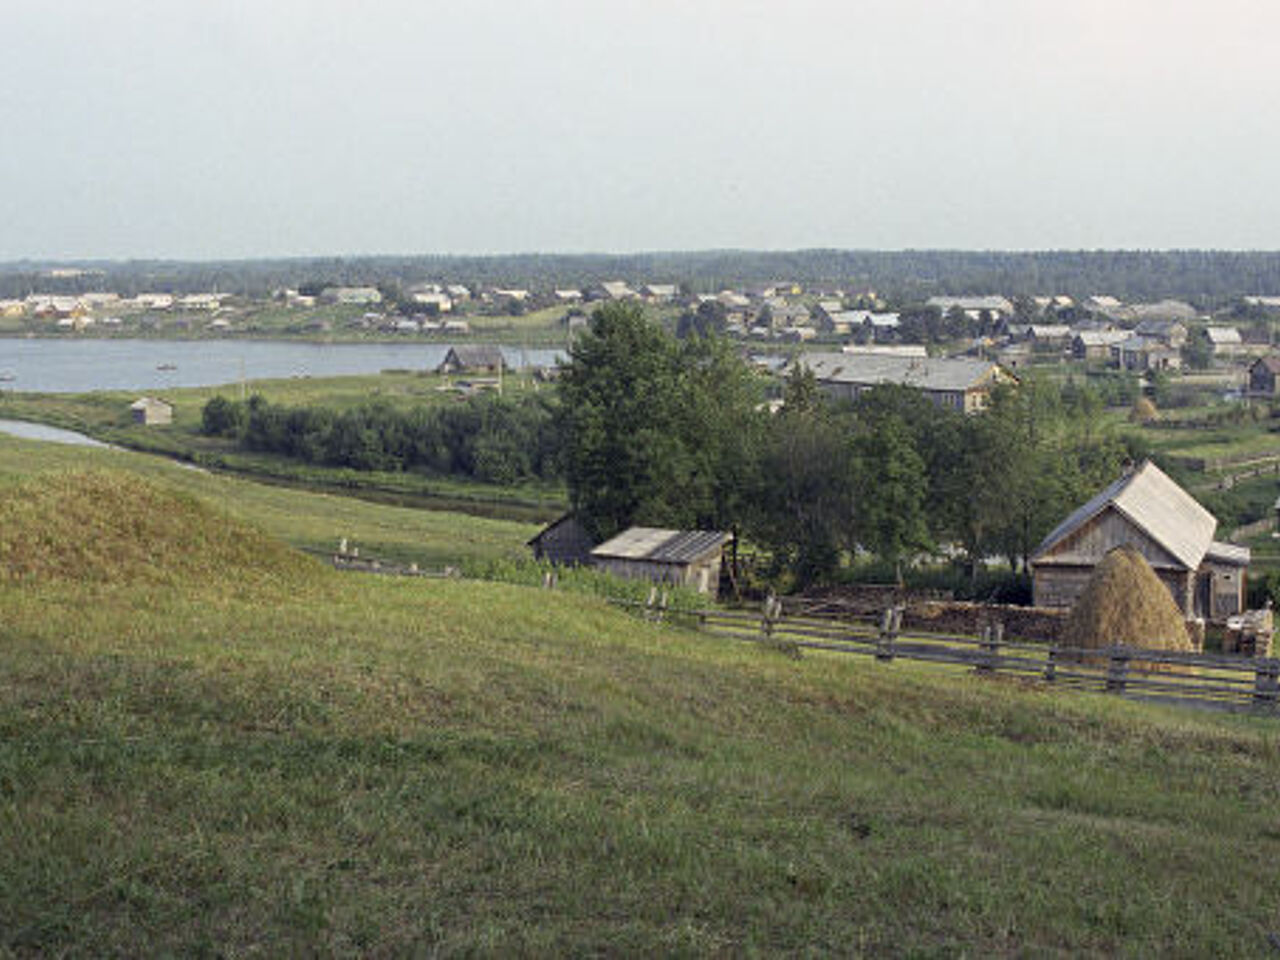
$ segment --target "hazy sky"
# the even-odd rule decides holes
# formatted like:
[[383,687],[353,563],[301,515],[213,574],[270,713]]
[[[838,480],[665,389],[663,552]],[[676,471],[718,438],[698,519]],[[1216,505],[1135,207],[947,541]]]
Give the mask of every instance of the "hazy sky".
[[359,0],[0,0],[5,55],[0,58],[0,257],[237,257],[328,254],[835,247],[1062,248],[1171,247],[1280,248],[1280,70],[1276,65],[1280,4],[1272,0],[833,0]]

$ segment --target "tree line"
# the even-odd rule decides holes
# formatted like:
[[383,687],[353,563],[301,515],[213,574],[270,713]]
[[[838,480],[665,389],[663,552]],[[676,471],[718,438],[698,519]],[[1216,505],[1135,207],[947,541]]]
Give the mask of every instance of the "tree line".
[[305,284],[403,284],[445,280],[473,286],[517,286],[548,289],[557,286],[583,286],[609,279],[678,284],[691,294],[784,280],[810,287],[872,288],[900,303],[919,301],[932,295],[999,294],[1012,297],[1063,293],[1079,298],[1103,292],[1131,301],[1183,298],[1201,307],[1224,304],[1248,294],[1280,294],[1280,253],[1257,251],[882,251],[819,249],[792,251],[706,251],[621,254],[533,254],[489,256],[337,257],[189,262],[168,260],[68,261],[55,264],[95,270],[93,275],[59,279],[46,276],[51,263],[24,261],[0,264],[0,297],[21,297],[33,292],[80,292],[104,288],[128,295],[152,290],[182,293],[212,290],[261,297],[280,287],[298,287]]
[[314,464],[368,471],[421,471],[466,477],[497,484],[510,484],[532,479],[558,479],[562,476],[560,434],[554,414],[555,399],[542,394],[520,401],[493,396],[470,397],[456,406],[426,406],[400,410],[383,401],[372,402],[347,410],[276,405],[257,394],[242,402],[214,396],[202,410],[202,429],[205,435],[231,437],[248,450],[278,454]]

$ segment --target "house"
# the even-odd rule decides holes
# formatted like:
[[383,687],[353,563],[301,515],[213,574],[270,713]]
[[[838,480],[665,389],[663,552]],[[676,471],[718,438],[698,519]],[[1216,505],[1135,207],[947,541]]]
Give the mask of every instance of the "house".
[[1013,315],[1016,311],[1011,301],[1002,296],[957,297],[935,296],[928,299],[925,305],[937,307],[944,316],[953,309],[960,309],[974,320],[979,319],[984,312],[996,319]]
[[380,303],[382,299],[381,293],[374,287],[363,286],[357,287],[335,286],[323,289],[320,294],[320,300],[330,303],[348,305],[367,305]]
[[1000,383],[1017,384],[1017,377],[991,361],[965,358],[923,358],[860,353],[813,353],[802,354],[795,362],[809,367],[823,391],[838,398],[854,399],[875,386],[892,383],[914,387],[922,391],[935,405],[968,413],[980,411],[987,406],[992,389]]
[[471,299],[471,294],[469,288],[464,285],[456,284],[450,284],[445,286],[445,291],[451,298],[454,302],[465,301]]
[[1249,548],[1213,541],[1218,520],[1149,460],[1128,471],[1061,522],[1038,547],[1031,558],[1035,606],[1070,607],[1087,584],[1094,567],[1115,547],[1127,544],[1139,550],[1168,589],[1184,615],[1219,622],[1244,610],[1245,580],[1250,558]]
[[674,284],[647,284],[642,287],[642,292],[646,300],[655,303],[672,301],[678,296],[678,286]]
[[1094,295],[1089,297],[1084,301],[1084,305],[1088,310],[1106,315],[1110,315],[1122,307],[1122,302],[1113,296],[1107,295]]
[[723,548],[733,538],[730,533],[715,531],[684,531],[643,527],[633,527],[594,548],[589,555],[595,565],[617,576],[693,588],[701,593],[716,594],[718,590]]
[[173,415],[173,406],[162,399],[144,396],[136,401],[130,406],[133,422],[145,425],[166,425],[172,423]]
[[560,565],[583,565],[591,562],[591,552],[596,543],[574,512],[568,512],[550,524],[527,542],[537,560]]
[[1234,327],[1210,326],[1205,329],[1204,333],[1212,355],[1216,358],[1228,358],[1242,354],[1245,349],[1240,332]]
[[571,288],[565,289],[556,289],[553,291],[556,301],[560,303],[577,303],[583,301],[583,295],[582,290]]
[[443,360],[437,368],[437,372],[445,374],[462,373],[500,373],[505,365],[501,349],[493,345],[460,345],[450,347]]
[[1180,370],[1182,364],[1180,350],[1163,342],[1141,336],[1132,336],[1127,339],[1110,347],[1112,363],[1120,369],[1134,372]]
[[434,310],[438,313],[450,312],[453,307],[453,300],[448,294],[437,291],[423,291],[412,294],[412,299],[415,304]]
[[1278,379],[1280,375],[1280,356],[1266,356],[1258,359],[1248,368],[1248,393],[1253,396],[1264,397],[1274,397],[1280,394],[1277,389]]
[[1045,348],[1065,346],[1071,338],[1071,330],[1069,326],[1062,324],[1031,324],[1027,330],[1027,339],[1039,347]]
[[211,293],[197,293],[184,296],[177,300],[178,308],[184,310],[216,310],[220,305],[222,295]]
[[860,354],[917,358],[923,360],[928,358],[927,349],[923,344],[847,344],[842,347],[842,352],[846,354]]
[[1128,331],[1094,330],[1080,330],[1073,338],[1071,344],[1071,352],[1074,359],[1085,361],[1098,361],[1105,362],[1111,359],[1111,348],[1129,339],[1131,335]]
[[639,298],[639,294],[623,281],[605,281],[592,288],[590,292],[590,299],[597,300],[627,300]]

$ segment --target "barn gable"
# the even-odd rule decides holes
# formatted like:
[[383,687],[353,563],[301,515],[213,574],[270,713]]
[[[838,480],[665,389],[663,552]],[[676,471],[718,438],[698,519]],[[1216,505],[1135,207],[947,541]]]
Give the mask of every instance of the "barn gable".
[[1035,563],[1043,565],[1083,565],[1092,566],[1100,562],[1109,551],[1120,545],[1129,545],[1137,549],[1154,569],[1187,569],[1183,563],[1115,505],[1107,504],[1099,511],[1063,535],[1057,542],[1036,556]]

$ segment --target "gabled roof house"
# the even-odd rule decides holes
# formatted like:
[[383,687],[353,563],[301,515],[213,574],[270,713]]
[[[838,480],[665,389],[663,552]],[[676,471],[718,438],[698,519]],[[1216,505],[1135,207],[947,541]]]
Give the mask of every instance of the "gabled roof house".
[[1145,460],[1137,469],[1131,469],[1067,517],[1044,539],[1031,558],[1035,605],[1053,607],[1071,606],[1084,588],[1095,566],[1114,548],[1130,544],[1144,555],[1185,616],[1220,621],[1244,610],[1245,578],[1250,559],[1249,548],[1214,541],[1218,520],[1152,462]]

